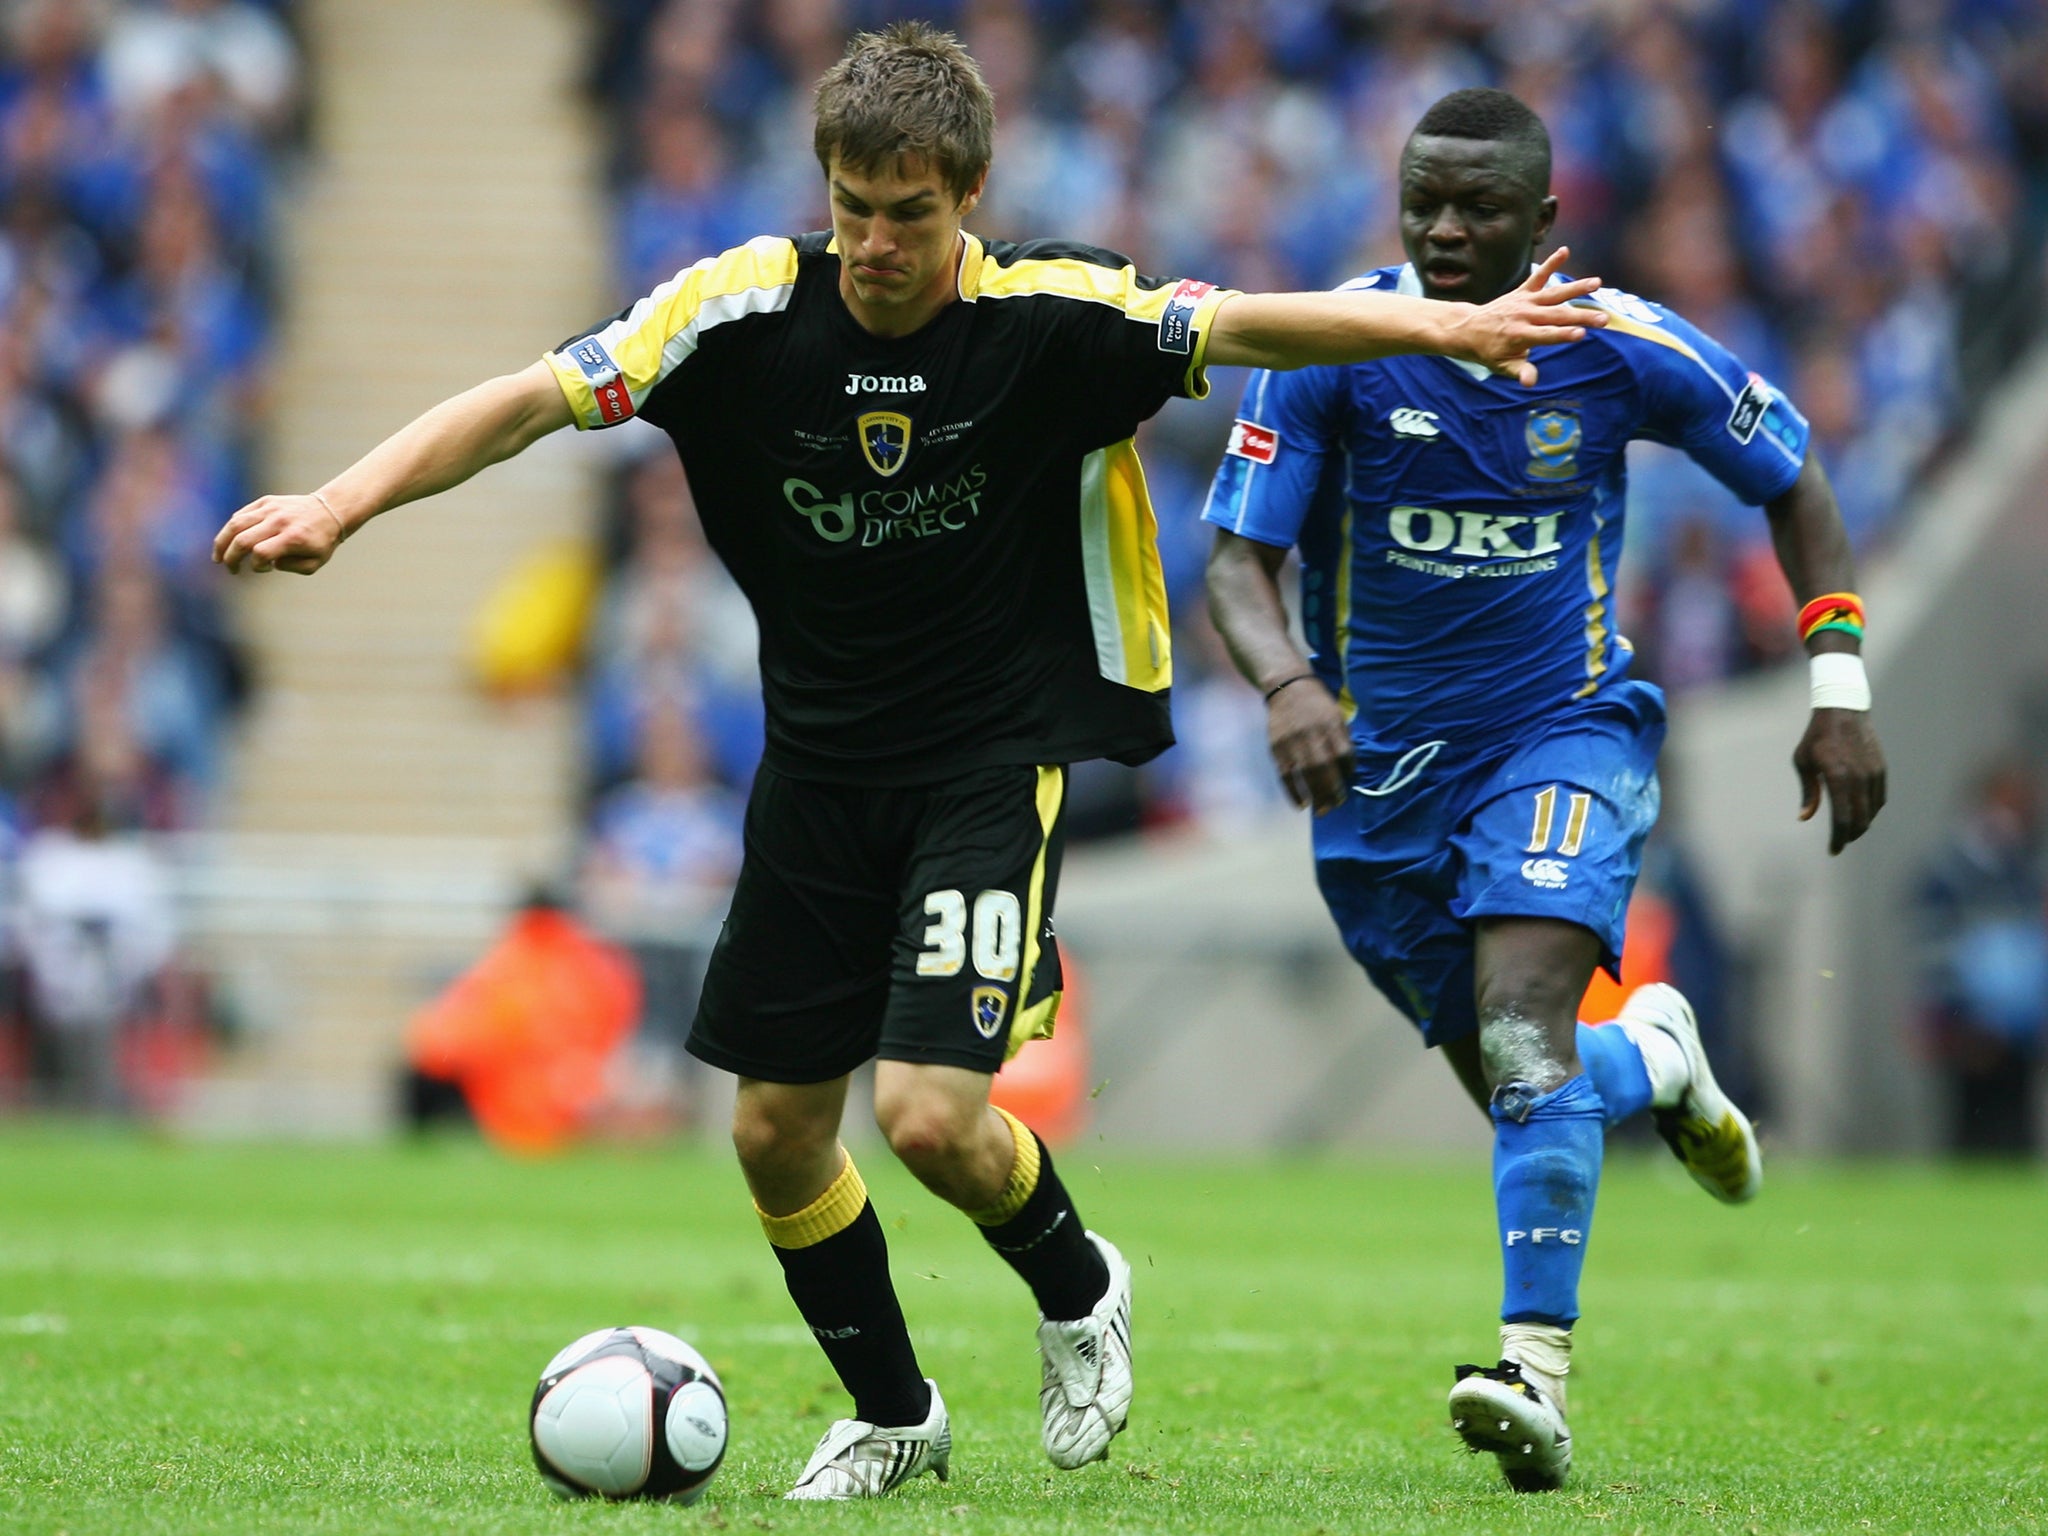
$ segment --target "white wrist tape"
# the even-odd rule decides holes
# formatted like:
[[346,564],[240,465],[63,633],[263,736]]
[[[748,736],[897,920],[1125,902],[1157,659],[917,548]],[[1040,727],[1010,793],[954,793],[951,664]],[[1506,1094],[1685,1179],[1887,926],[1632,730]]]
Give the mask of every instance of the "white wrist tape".
[[1863,660],[1860,655],[1843,652],[1826,652],[1810,657],[1811,708],[1868,711],[1872,705],[1872,695]]

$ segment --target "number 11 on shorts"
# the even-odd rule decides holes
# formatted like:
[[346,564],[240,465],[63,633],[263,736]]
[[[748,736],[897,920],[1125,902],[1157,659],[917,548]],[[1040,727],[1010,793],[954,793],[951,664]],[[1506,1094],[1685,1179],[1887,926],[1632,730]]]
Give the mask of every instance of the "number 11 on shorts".
[[[1581,852],[1588,825],[1592,795],[1586,792],[1574,792],[1569,797],[1562,841],[1556,851],[1562,857],[1575,857]],[[1538,792],[1534,798],[1535,811],[1531,839],[1525,851],[1532,854],[1547,852],[1554,828],[1558,786],[1552,785]]]
[[[1007,890],[983,890],[975,899],[972,916],[972,957],[976,973],[988,981],[1007,982],[1016,980],[1022,949],[1022,909],[1017,897]],[[961,891],[949,889],[929,893],[923,909],[934,920],[925,930],[916,968],[919,976],[948,977],[958,974],[968,956],[968,906]]]

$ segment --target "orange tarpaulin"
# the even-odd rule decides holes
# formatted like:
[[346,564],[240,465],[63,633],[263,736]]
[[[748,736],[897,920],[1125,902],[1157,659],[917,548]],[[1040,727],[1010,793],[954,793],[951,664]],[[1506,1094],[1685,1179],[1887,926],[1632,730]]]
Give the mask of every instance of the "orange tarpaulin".
[[641,989],[636,970],[624,952],[591,936],[565,912],[536,906],[521,912],[498,943],[442,996],[414,1017],[407,1032],[407,1061],[426,1075],[458,1084],[485,1135],[512,1150],[549,1151],[580,1132],[604,1090],[607,1063],[638,1020]]
[[1638,888],[1629,906],[1626,937],[1620,965],[1621,979],[1618,984],[1603,970],[1596,970],[1578,1011],[1579,1019],[1595,1024],[1615,1019],[1629,992],[1639,986],[1670,980],[1669,958],[1677,924],[1670,905],[1652,892]]
[[1061,949],[1063,988],[1053,1036],[1029,1042],[998,1072],[991,1089],[991,1102],[1017,1116],[1047,1143],[1056,1146],[1072,1142],[1086,1129],[1090,1102],[1089,1060],[1082,978],[1069,950]]

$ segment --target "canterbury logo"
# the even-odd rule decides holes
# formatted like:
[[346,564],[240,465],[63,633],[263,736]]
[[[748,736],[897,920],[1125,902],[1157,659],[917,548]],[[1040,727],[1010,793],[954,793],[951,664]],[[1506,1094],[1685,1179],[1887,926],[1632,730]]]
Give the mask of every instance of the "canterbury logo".
[[1401,407],[1392,411],[1388,419],[1391,429],[1396,436],[1413,439],[1432,439],[1441,435],[1437,424],[1438,416],[1436,412],[1409,407]]

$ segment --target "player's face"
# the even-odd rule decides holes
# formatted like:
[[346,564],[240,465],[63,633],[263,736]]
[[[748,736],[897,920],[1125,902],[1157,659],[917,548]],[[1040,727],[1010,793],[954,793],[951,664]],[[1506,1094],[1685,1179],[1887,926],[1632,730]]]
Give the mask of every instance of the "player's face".
[[1417,136],[1408,142],[1401,164],[1401,228],[1403,243],[1428,298],[1484,303],[1509,290],[1524,278],[1536,247],[1548,233],[1556,212],[1556,198],[1539,194],[1520,171],[1519,153],[1513,146],[1487,141]]
[[920,325],[952,292],[962,220],[980,199],[980,183],[956,201],[937,168],[912,157],[861,172],[845,165],[835,156],[828,177],[833,226],[842,266],[842,292],[859,320],[870,329],[890,334]]

